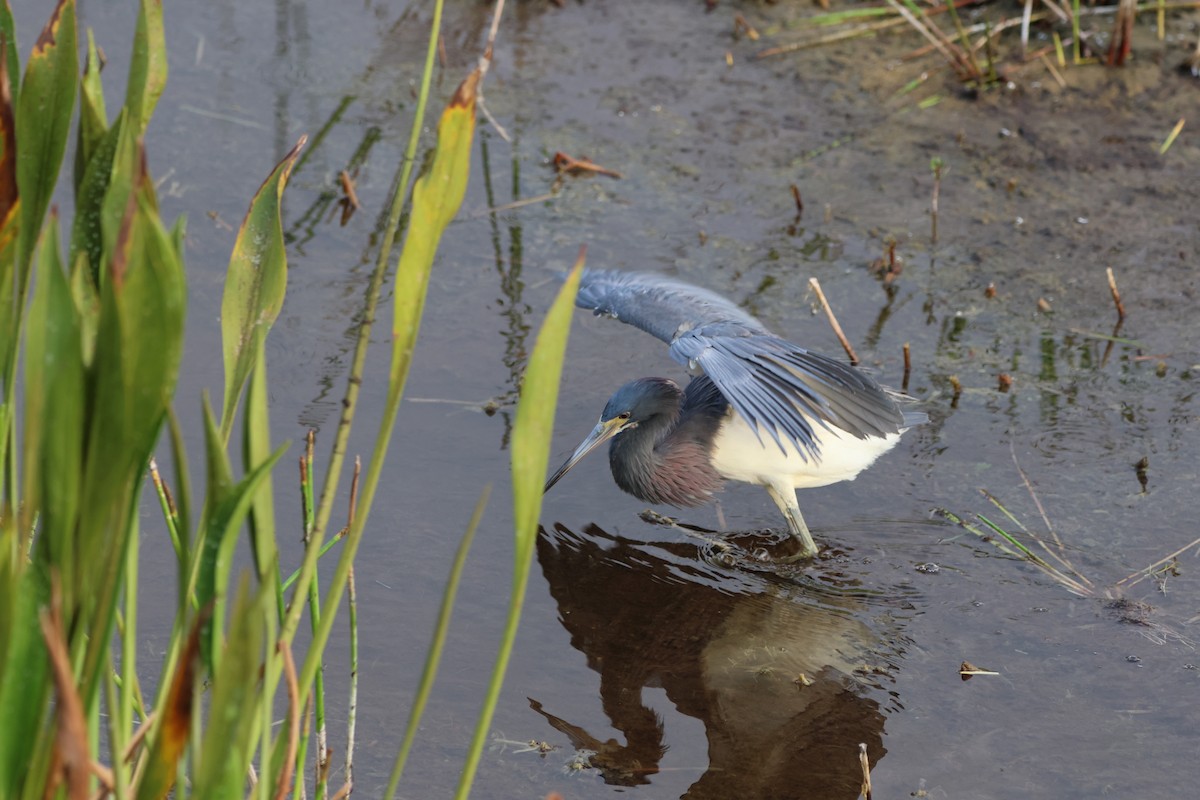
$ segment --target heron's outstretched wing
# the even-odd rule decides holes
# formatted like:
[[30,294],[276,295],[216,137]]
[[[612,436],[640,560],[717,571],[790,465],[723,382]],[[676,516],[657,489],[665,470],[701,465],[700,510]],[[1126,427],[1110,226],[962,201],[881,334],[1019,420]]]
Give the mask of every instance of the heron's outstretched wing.
[[738,413],[760,432],[765,430],[783,450],[785,438],[793,443],[801,454],[819,458],[819,443],[810,420],[826,428],[835,428],[860,438],[897,433],[903,424],[903,415],[894,399],[870,377],[853,367],[809,351],[770,333],[759,321],[717,294],[660,276],[604,270],[584,270],[576,305],[633,325],[670,344],[670,356],[692,370],[707,374]]

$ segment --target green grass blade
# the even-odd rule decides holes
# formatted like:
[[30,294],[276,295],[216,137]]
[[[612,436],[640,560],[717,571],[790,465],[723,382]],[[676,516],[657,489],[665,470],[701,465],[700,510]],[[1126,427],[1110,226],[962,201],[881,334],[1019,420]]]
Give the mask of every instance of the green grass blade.
[[[359,511],[344,542],[343,549],[325,596],[323,617],[300,672],[300,685],[305,688],[312,684],[346,584],[348,574],[369,515],[411,363],[434,256],[447,223],[456,214],[465,194],[475,125],[476,93],[482,72],[477,68],[461,83],[439,121],[437,150],[430,169],[414,186],[412,215],[396,276],[393,353],[387,402],[361,496]],[[329,520],[324,491],[313,538],[295,592],[307,592],[314,568],[320,533]],[[294,612],[285,628],[285,635],[295,630]]]
[[[264,340],[259,336],[256,345],[257,352],[251,372],[246,399],[243,439],[243,465],[247,474],[271,457],[267,372]],[[250,511],[250,541],[260,583],[271,588],[273,593],[277,593],[278,579],[274,493],[271,477],[267,475],[255,492]]]
[[465,800],[469,793],[487,737],[515,639],[536,540],[562,367],[574,305],[584,261],[582,252],[550,310],[537,337],[523,381],[513,430],[512,449],[512,466],[515,542],[513,586],[505,630],[487,693],[464,764],[455,796],[459,800]]
[[224,617],[224,606],[237,538],[236,534],[249,513],[257,490],[288,447],[285,443],[235,485],[228,486],[229,467],[212,415],[206,404],[206,425],[210,482],[210,492],[206,505],[204,541],[196,590],[200,607],[213,606],[212,620],[202,634],[201,645],[202,656],[211,674],[219,670],[219,633]]
[[[343,402],[343,411],[338,423],[316,514],[310,546],[302,563],[297,580],[304,584],[311,580],[315,572],[318,554],[314,548],[321,544],[329,523],[355,414],[383,279],[391,262],[391,256],[407,191],[408,182],[421,132],[424,128],[425,111],[435,63],[443,6],[442,0],[434,0],[429,42],[409,140],[395,185],[380,249],[365,294],[365,302]],[[380,468],[396,413],[394,409],[381,426],[377,440]],[[298,627],[301,606],[293,604],[282,629],[282,637],[290,642]],[[374,456],[367,477],[377,466]],[[370,498],[362,506],[369,511]]]
[[201,751],[197,755],[193,795],[198,798],[232,798],[244,796],[246,779],[254,750],[251,744],[257,729],[257,691],[266,643],[266,616],[274,613],[269,592],[264,589],[252,593],[250,575],[242,575],[231,615],[231,627],[217,672],[213,676],[207,728],[204,733]]
[[426,658],[417,691],[410,707],[408,723],[383,797],[389,800],[394,797],[416,735],[437,674],[465,561],[490,494],[490,485],[483,490],[455,554],[451,569],[444,588],[442,601],[435,626],[433,639],[426,651]]
[[169,686],[158,709],[159,713],[151,733],[145,772],[138,786],[138,800],[160,800],[166,796],[174,783],[179,761],[190,738],[195,688],[202,683],[199,653],[203,614],[194,621],[182,654],[165,685]]

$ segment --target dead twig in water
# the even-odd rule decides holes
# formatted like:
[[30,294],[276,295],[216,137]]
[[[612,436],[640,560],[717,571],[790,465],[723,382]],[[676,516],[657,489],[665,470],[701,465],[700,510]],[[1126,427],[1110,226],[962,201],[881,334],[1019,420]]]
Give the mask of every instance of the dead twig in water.
[[1110,266],[1106,271],[1108,283],[1112,297],[1118,313],[1118,321],[1122,323],[1126,316],[1120,294],[1116,284],[1113,270]]
[[361,204],[356,194],[354,180],[346,170],[342,170],[339,174],[339,181],[343,192],[343,196],[339,203],[342,207],[342,213],[340,221],[340,225],[344,227],[356,211],[361,208]]
[[856,366],[860,363],[858,357],[841,328],[832,309],[824,295],[818,280],[814,277],[810,277],[809,282],[826,313],[832,329],[848,356],[852,366]]
[[493,13],[493,19],[490,27],[484,52],[480,57],[478,66],[479,74],[479,81],[476,100],[476,106],[505,142],[511,143],[511,139],[507,132],[495,119],[487,109],[482,88],[484,79],[490,67],[493,57],[495,41],[497,37],[499,23],[505,4],[504,0],[497,0]]
[[578,175],[588,173],[605,175],[617,179],[623,179],[623,174],[596,164],[585,157],[574,158],[560,151],[555,153],[552,163],[559,174],[565,174]]
[[547,202],[557,197],[557,192],[550,192],[536,196],[517,200],[511,202],[481,210],[471,214],[472,218],[476,218],[491,215],[524,207],[530,205],[543,202]]
[[904,368],[901,390],[907,393],[911,374],[911,356],[910,343],[905,342],[903,346],[903,358]]
[[[1164,155],[1174,142],[1181,132],[1186,122],[1186,118],[1181,118],[1177,123],[1164,141],[1159,150],[1159,155]],[[1198,57],[1200,59],[1200,41],[1198,41],[1197,49]]]
[[1116,583],[1113,587],[1120,587],[1122,586],[1131,587],[1153,574],[1156,568],[1170,561],[1180,555],[1187,550],[1200,544],[1200,538],[1197,538],[1170,554],[1160,559],[1147,567],[1137,571]]
[[1066,88],[1067,84],[1062,75],[1049,59],[1046,51],[1039,54],[1040,60],[1053,77],[1060,88]]

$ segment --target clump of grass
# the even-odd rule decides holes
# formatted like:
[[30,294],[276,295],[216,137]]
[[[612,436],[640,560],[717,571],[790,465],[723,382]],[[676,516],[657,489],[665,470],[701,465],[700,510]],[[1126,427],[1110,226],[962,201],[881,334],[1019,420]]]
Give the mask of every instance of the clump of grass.
[[[1019,4],[1020,12],[1013,15],[1001,3],[971,0],[945,0],[942,5],[919,5],[912,0],[883,0],[883,5],[832,11],[798,19],[785,25],[762,28],[764,37],[774,37],[798,29],[806,32],[800,40],[771,46],[757,54],[760,59],[845,40],[876,37],[892,31],[912,30],[928,43],[909,55],[914,58],[937,52],[962,86],[974,92],[1001,84],[1033,62],[1041,64],[1061,86],[1066,83],[1047,55],[1056,54],[1059,69],[1068,65],[1064,48],[1069,47],[1073,66],[1102,63],[1122,67],[1132,54],[1132,28],[1137,15],[1150,12],[1156,15],[1159,41],[1165,38],[1166,12],[1173,9],[1195,9],[1192,0],[1157,0],[1141,3],[1125,0],[1110,6],[1083,5],[1077,0],[1069,5],[1058,0],[1037,0],[1026,0]],[[1098,26],[1109,16],[1114,17],[1108,51],[1102,54],[1091,45]],[[1006,62],[999,54],[1000,38],[1006,31],[1018,31],[1019,54]],[[1050,32],[1054,44],[1035,50],[1030,50],[1030,31],[1035,26]],[[980,9],[987,19],[965,26],[957,11],[964,6]]]
[[[306,794],[307,753],[315,754],[314,796],[331,794],[322,664],[342,600],[349,602],[349,705],[342,798],[353,789],[358,640],[353,561],[367,523],[416,341],[435,253],[466,192],[479,94],[504,2],[498,3],[485,57],[461,84],[439,119],[436,149],[408,198],[408,189],[431,82],[443,3],[437,2],[413,131],[365,300],[358,340],[319,494],[315,439],[310,436],[300,462],[305,554],[293,577],[283,580],[276,519],[273,471],[288,447],[271,443],[265,343],[287,292],[287,261],[280,200],[306,139],[284,156],[252,199],[229,262],[221,318],[225,382],[218,410],[203,402],[204,496],[193,499],[183,432],[173,410],[187,308],[182,219],[168,226],[161,218],[143,144],[146,128],[167,79],[163,8],[158,0],[140,2],[126,94],[118,114],[110,120],[99,75],[99,50],[90,38],[80,79],[75,0],[59,0],[21,72],[8,5],[0,4],[0,717],[0,797],[280,797]],[[530,564],[573,284],[567,283],[527,368],[513,441],[517,565],[506,646],[510,648]],[[355,460],[346,527],[325,542],[356,412],[373,320],[405,207],[411,218],[397,264],[387,405],[366,470]],[[148,476],[158,497],[164,533],[176,555],[175,621],[151,697],[143,690],[138,621],[139,549],[143,543],[141,497]],[[64,225],[50,205],[74,131],[74,222]],[[480,501],[448,583],[442,623],[446,624],[467,546],[483,508]],[[342,545],[330,576],[317,581],[317,563],[335,540]],[[248,542],[254,568],[233,576],[239,541]],[[151,454],[160,446],[171,450],[172,475],[162,476]],[[294,639],[307,612],[312,636],[304,647]],[[501,653],[490,697],[493,704],[507,654]],[[467,796],[474,768],[467,768],[457,796]],[[444,627],[429,650],[434,672]],[[71,235],[65,252],[58,239],[64,228]]]
[[1052,525],[1044,507],[1016,459],[1014,450],[1013,459],[1017,470],[1040,515],[1045,530],[1044,534],[1034,532],[1003,504],[1000,499],[982,488],[980,494],[1007,520],[999,522],[982,513],[976,512],[968,519],[944,508],[934,509],[936,513],[1008,556],[1032,564],[1057,583],[1077,596],[1102,600],[1108,607],[1122,612],[1122,619],[1145,626],[1160,640],[1171,638],[1187,641],[1184,637],[1157,623],[1151,623],[1147,618],[1150,607],[1129,600],[1126,595],[1129,589],[1149,578],[1156,578],[1160,591],[1165,591],[1167,578],[1177,573],[1178,557],[1183,553],[1200,545],[1198,538],[1108,586],[1100,586],[1081,571],[1070,559],[1068,549]]

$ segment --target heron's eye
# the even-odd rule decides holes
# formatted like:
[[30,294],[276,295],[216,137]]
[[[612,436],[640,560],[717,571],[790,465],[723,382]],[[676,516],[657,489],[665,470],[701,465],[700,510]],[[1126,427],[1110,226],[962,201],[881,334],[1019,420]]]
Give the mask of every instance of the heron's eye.
[[627,411],[622,413],[618,415],[618,419],[627,420],[631,418],[631,413]]

